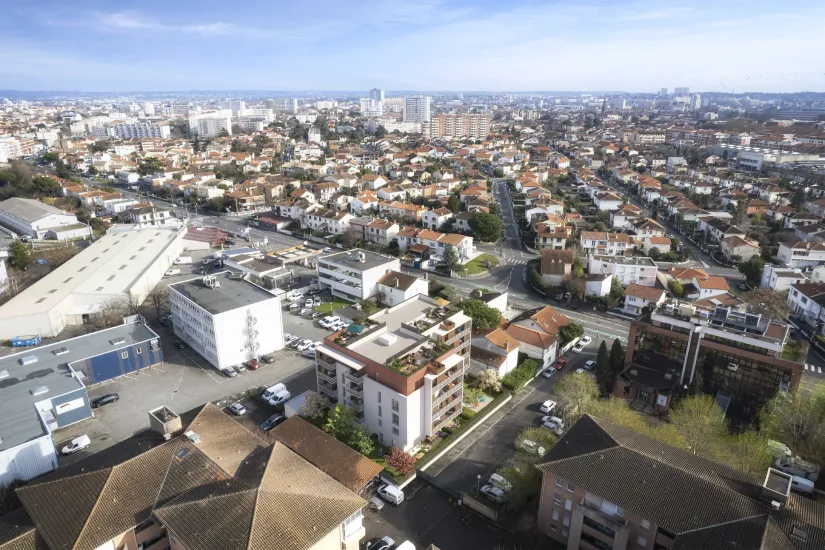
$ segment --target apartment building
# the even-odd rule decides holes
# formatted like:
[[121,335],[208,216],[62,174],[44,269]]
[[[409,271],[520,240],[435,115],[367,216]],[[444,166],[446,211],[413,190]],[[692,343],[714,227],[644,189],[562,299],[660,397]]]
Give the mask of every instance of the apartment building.
[[811,550],[825,546],[825,532],[819,519],[825,515],[825,506],[790,490],[792,477],[772,469],[756,478],[599,418],[585,415],[552,448],[538,467],[542,476],[537,524],[538,530],[571,550],[706,550],[724,548],[775,550]]
[[153,206],[136,208],[123,211],[119,216],[120,220],[124,223],[134,224],[141,228],[154,226],[169,225],[180,225],[181,221],[171,215],[171,211],[166,208],[161,208]]
[[298,112],[298,98],[279,98],[274,100],[272,107],[276,113],[287,114],[294,114]]
[[400,260],[392,257],[359,248],[322,256],[317,263],[317,268],[319,283],[321,289],[329,288],[333,295],[352,301],[360,301],[376,295],[378,291],[378,281],[391,270],[400,271]]
[[458,138],[464,137],[466,138],[485,139],[490,133],[492,118],[491,114],[473,114],[465,113],[463,114],[450,114],[438,115],[430,122],[422,125],[422,131],[425,138],[441,138],[445,137]]
[[799,241],[789,246],[780,242],[777,256],[777,260],[783,265],[792,268],[814,267],[825,263],[825,243],[810,241]]
[[350,222],[354,217],[347,212],[341,212],[334,209],[320,209],[308,211],[303,221],[303,226],[310,229],[319,235],[341,235],[348,232],[350,228]]
[[[802,273],[801,269],[783,269],[767,264],[763,267],[763,272],[760,284],[761,287],[766,287],[777,292],[789,291],[791,286],[798,283],[803,283],[807,281],[808,277]],[[816,280],[811,282],[817,282]]]
[[628,235],[624,233],[619,233],[591,231],[582,231],[580,237],[580,244],[582,251],[586,255],[617,256],[625,256],[630,250],[630,239]]
[[655,286],[658,268],[653,260],[647,257],[596,256],[589,256],[588,261],[588,272],[591,276],[596,275],[607,275],[618,278],[622,285],[636,284],[651,287]]
[[413,451],[423,442],[449,424],[461,413],[462,407],[464,371],[469,364],[472,320],[455,306],[420,294],[395,306],[383,310],[367,318],[360,333],[345,331],[328,336],[316,351],[318,392],[333,403],[342,404],[354,410],[356,421],[377,437],[380,444],[397,446],[406,451]]
[[106,127],[108,135],[117,139],[151,139],[153,138],[166,139],[170,138],[171,133],[169,124],[165,122],[161,123],[141,122],[127,123],[111,124]]
[[825,312],[823,312],[823,305],[825,305],[825,283],[819,282],[792,284],[789,290],[787,301],[793,317],[805,323],[816,332],[820,334],[825,334]]
[[404,97],[403,114],[403,122],[422,123],[428,123],[431,119],[431,100],[430,96],[416,95]]
[[232,111],[228,109],[217,111],[198,114],[189,116],[189,122],[190,132],[195,135],[202,137],[216,137],[225,131],[228,135],[232,135]]
[[475,248],[472,237],[453,233],[441,233],[425,229],[421,230],[405,226],[397,235],[400,250],[405,251],[417,245],[424,246],[432,259],[437,262],[442,259],[448,245],[457,248],[459,260],[462,264],[470,260],[471,255]]
[[[709,307],[668,299],[651,313],[650,322],[631,321],[626,361],[629,366],[614,385],[613,395],[647,402],[651,407],[667,402],[671,393],[661,389],[676,386],[690,385],[697,373],[701,374],[704,392],[715,396],[726,403],[728,415],[748,421],[758,412],[759,407],[775,396],[777,392],[797,387],[804,369],[803,359],[790,360],[783,357],[784,346],[788,340],[789,325],[742,306],[727,307],[721,306]],[[635,378],[633,364],[656,371],[640,380]]]
[[283,348],[283,328],[280,298],[253,283],[243,273],[223,272],[172,284],[168,288],[169,301],[175,335],[190,346],[219,370],[248,361]]

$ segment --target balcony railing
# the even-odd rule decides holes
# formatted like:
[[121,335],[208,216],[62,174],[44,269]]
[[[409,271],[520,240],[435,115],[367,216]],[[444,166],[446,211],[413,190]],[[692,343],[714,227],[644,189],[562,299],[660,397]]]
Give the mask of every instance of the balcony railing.
[[460,364],[453,367],[454,372],[447,373],[446,377],[441,377],[436,379],[436,384],[433,389],[434,393],[440,390],[452,381],[458,378],[463,374],[463,370],[461,369]]
[[361,385],[363,383],[363,379],[364,375],[363,374],[359,375],[354,374],[354,371],[347,369],[344,373],[344,378],[349,381],[353,383]]
[[458,401],[460,401],[463,395],[463,392],[454,392],[456,393],[447,394],[440,404],[434,406],[432,415],[437,416],[439,412],[451,407]]
[[455,386],[446,389],[434,399],[433,404],[433,409],[439,405],[444,402],[447,398],[454,394],[463,387],[459,384],[455,384]]
[[334,371],[330,375],[325,369],[319,368],[317,372],[319,378],[332,384],[338,383]]
[[328,356],[318,352],[317,357],[319,361],[330,365],[334,365],[336,364],[336,360]]
[[434,421],[435,426],[432,431],[433,433],[437,432],[450,422],[460,415],[461,411],[461,407],[456,407],[454,411],[449,412],[445,415],[440,418]]
[[345,391],[354,396],[359,397],[363,397],[363,386],[359,384],[346,383],[344,386]]
[[333,403],[337,403],[338,397],[337,390],[329,388],[320,384],[319,385],[319,392],[324,394],[329,397],[330,397]]
[[362,413],[364,410],[364,404],[362,399],[354,398],[350,398],[345,400],[346,405]]

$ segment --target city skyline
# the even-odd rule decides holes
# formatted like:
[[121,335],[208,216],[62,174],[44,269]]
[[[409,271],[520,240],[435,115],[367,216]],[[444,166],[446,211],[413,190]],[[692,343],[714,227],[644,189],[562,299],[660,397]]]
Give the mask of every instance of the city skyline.
[[[376,85],[387,90],[624,90],[630,93],[653,93],[663,87],[683,86],[705,92],[762,92],[825,91],[825,67],[818,57],[817,38],[797,31],[825,22],[825,8],[811,1],[799,2],[792,12],[766,2],[731,2],[724,6],[701,1],[675,7],[645,1],[607,3],[591,0],[573,5],[556,3],[541,6],[522,1],[502,7],[485,1],[428,0],[414,5],[366,1],[347,7],[323,0],[315,0],[297,7],[249,3],[227,13],[224,5],[181,2],[171,6],[155,1],[132,3],[110,11],[91,1],[69,6],[49,1],[33,6],[17,2],[0,14],[0,36],[13,47],[0,52],[0,78],[4,88],[25,91],[81,90],[106,92],[172,90],[368,90]],[[734,62],[717,63],[721,55]]]

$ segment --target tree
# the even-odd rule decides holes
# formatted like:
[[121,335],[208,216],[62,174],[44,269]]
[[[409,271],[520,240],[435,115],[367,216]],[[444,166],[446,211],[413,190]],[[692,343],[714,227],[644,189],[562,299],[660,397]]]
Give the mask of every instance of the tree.
[[635,410],[630,407],[628,402],[622,399],[611,398],[594,400],[588,404],[587,413],[631,429],[637,432],[649,435],[650,430],[649,426]]
[[447,208],[451,210],[453,213],[457,213],[461,211],[461,205],[459,195],[454,194],[449,197],[447,204]]
[[724,443],[724,447],[720,454],[719,459],[733,468],[756,478],[764,475],[772,461],[766,438],[753,430],[748,430],[739,434],[729,435]]
[[480,300],[470,299],[461,302],[461,307],[466,315],[472,319],[472,328],[478,330],[484,330],[496,327],[501,323],[501,316],[498,310],[489,306]]
[[556,380],[554,387],[554,392],[558,397],[559,405],[568,424],[573,424],[587,411],[590,404],[598,398],[599,392],[598,388],[596,384],[588,373],[570,373]]
[[752,311],[758,312],[773,319],[780,320],[784,320],[789,316],[790,312],[788,305],[788,291],[781,292],[777,292],[765,287],[759,287],[738,296],[750,306]]
[[491,242],[498,241],[501,237],[503,226],[501,218],[491,214],[480,212],[474,215],[470,220],[470,224],[474,231],[477,237]]
[[774,398],[766,404],[760,412],[760,424],[764,433],[771,437],[789,445],[796,452],[801,455],[806,454],[810,456],[823,456],[825,449],[825,386],[816,385],[813,390],[801,389],[785,394],[778,392]]
[[581,258],[578,256],[576,256],[573,261],[571,271],[571,275],[575,278],[582,278],[584,275],[584,267]]
[[798,187],[795,191],[790,205],[795,208],[800,208],[806,199],[806,194],[804,188]]
[[123,300],[114,298],[102,303],[92,323],[93,326],[100,329],[107,328],[122,324],[124,319],[128,314]]
[[611,371],[611,366],[610,355],[608,351],[606,341],[602,340],[601,344],[598,351],[595,368],[595,373],[599,388],[601,392],[608,392],[611,390],[612,386],[613,375]]
[[523,508],[528,501],[538,495],[541,485],[541,476],[538,469],[533,466],[529,461],[521,461],[502,467],[497,473],[500,475],[510,484],[511,488],[505,494],[505,507],[512,510],[517,510]]
[[584,331],[583,326],[577,323],[572,322],[562,327],[559,331],[563,344],[570,342],[576,338],[580,338],[584,335]]
[[699,395],[703,393],[704,384],[703,380],[703,376],[701,372],[697,370],[698,371],[694,372],[692,380],[691,380],[687,391],[688,395]]
[[168,286],[159,283],[148,292],[147,299],[151,306],[155,308],[156,315],[159,319],[161,313],[168,305]]
[[[548,451],[554,446],[557,441],[557,437],[548,430],[543,428],[529,427],[521,431],[516,438],[515,444],[517,448],[522,448],[522,441],[529,440],[534,442]],[[543,458],[534,452],[527,452],[524,456],[527,462],[533,463]]]
[[449,269],[451,273],[458,270],[461,266],[460,260],[457,248],[455,246],[448,244],[445,249],[443,260],[444,265]]
[[386,459],[387,466],[406,476],[412,472],[414,468],[415,458],[396,446],[392,446],[390,449]]
[[145,309],[145,307],[143,299],[137,295],[129,293],[122,300],[123,311],[128,315],[142,315]]
[[614,376],[616,376],[624,370],[625,358],[625,354],[620,339],[614,339],[610,352],[610,369]]
[[469,406],[473,406],[478,403],[483,396],[482,390],[476,387],[470,387],[465,382],[463,389],[463,404]]
[[368,455],[372,453],[375,447],[375,443],[370,436],[369,431],[362,427],[354,428],[347,442],[348,445],[363,455]]
[[163,170],[164,166],[163,162],[159,158],[153,157],[147,157],[141,161],[138,167],[138,173],[144,176],[152,174],[159,171]]
[[12,266],[19,269],[24,269],[30,264],[30,249],[26,244],[19,240],[14,240],[9,247],[9,257],[11,265]]
[[51,163],[55,162],[60,159],[58,153],[54,152],[46,152],[42,157],[43,161],[47,163]]
[[348,442],[354,429],[354,410],[338,403],[329,413],[324,429],[328,433],[340,441],[344,442]]
[[712,455],[720,446],[723,439],[727,434],[727,427],[724,413],[721,408],[717,405],[713,396],[703,394],[686,397],[680,400],[671,410],[669,414],[670,421],[687,444],[690,452],[695,455],[705,456]]
[[312,419],[319,419],[323,417],[329,407],[329,403],[326,398],[314,392],[311,392],[306,395],[303,406],[300,411],[300,415],[305,418]]
[[32,184],[34,191],[41,195],[44,195],[54,197],[62,196],[62,188],[58,182],[51,178],[43,176],[37,176],[32,179]]
[[485,391],[496,393],[501,392],[502,384],[497,370],[493,368],[482,370],[478,375],[477,382],[479,388]]
[[683,296],[684,290],[683,286],[678,280],[674,279],[670,279],[668,282],[668,288],[675,298],[680,298]]
[[751,257],[748,261],[740,263],[738,267],[739,272],[745,275],[748,283],[752,286],[758,286],[760,282],[765,262],[757,255]]

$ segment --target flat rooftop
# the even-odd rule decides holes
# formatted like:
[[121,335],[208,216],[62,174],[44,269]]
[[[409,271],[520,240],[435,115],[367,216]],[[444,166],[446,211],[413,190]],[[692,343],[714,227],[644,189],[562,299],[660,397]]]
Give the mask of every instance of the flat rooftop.
[[[388,308],[369,317],[373,322],[386,324],[386,331],[382,331],[358,341],[349,347],[362,355],[379,363],[385,363],[388,359],[410,347],[426,342],[428,338],[401,328],[403,323],[408,323],[426,314],[428,310],[436,307],[434,303],[419,295],[393,308]],[[391,334],[396,340],[388,345],[380,338],[385,334]]]
[[594,256],[592,258],[605,262],[624,265],[631,265],[657,267],[655,263],[650,257],[636,257],[614,256]]
[[[358,249],[351,249],[353,250],[344,251],[321,256],[319,260],[347,267],[349,269],[361,271],[366,271],[398,260],[395,258],[368,250]],[[358,256],[360,252],[363,256],[365,262],[361,262]]]
[[256,303],[276,298],[276,296],[262,288],[241,278],[230,278],[230,271],[223,271],[213,275],[220,285],[213,288],[204,285],[202,276],[170,285],[169,288],[179,293],[213,315],[229,311]]
[[[110,351],[158,338],[157,334],[142,324],[128,324],[34,348],[22,348],[20,352],[0,358],[0,371],[4,376],[0,381],[0,451],[11,448],[46,434],[46,430],[41,424],[34,404],[81,388],[84,384],[72,375],[69,364]],[[32,389],[45,386],[49,390],[37,396],[31,394]],[[37,362],[24,365],[20,362],[23,357],[35,357]],[[62,350],[56,355],[55,350]]]

